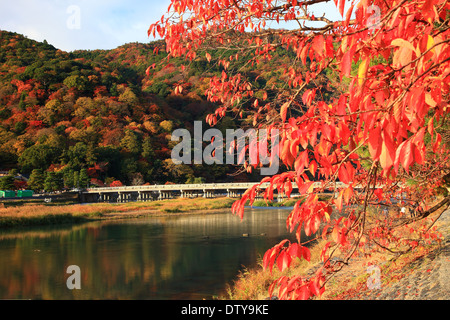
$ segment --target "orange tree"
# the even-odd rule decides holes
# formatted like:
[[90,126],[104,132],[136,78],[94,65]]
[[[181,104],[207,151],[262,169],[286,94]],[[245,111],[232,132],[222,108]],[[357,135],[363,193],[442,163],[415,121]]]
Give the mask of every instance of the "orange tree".
[[[278,297],[284,299],[308,299],[323,293],[327,279],[349,262],[350,258],[363,249],[378,247],[397,253],[405,252],[423,243],[437,239],[429,225],[412,228],[412,223],[450,205],[448,193],[436,198],[436,190],[441,190],[449,173],[448,142],[443,138],[449,111],[450,35],[450,3],[445,0],[363,0],[356,2],[333,0],[342,17],[335,22],[324,16],[314,16],[313,8],[330,0],[172,0],[166,15],[150,26],[148,34],[165,38],[166,50],[171,57],[184,56],[187,62],[202,58],[221,67],[221,74],[211,77],[205,95],[219,107],[206,119],[212,125],[229,112],[252,114],[255,128],[279,129],[279,157],[289,170],[265,178],[247,191],[233,206],[232,210],[242,218],[247,200],[252,203],[258,192],[263,192],[266,199],[272,199],[274,191],[289,195],[295,184],[306,199],[297,203],[287,219],[287,228],[296,234],[296,242],[284,240],[266,252],[263,259],[264,267],[271,269],[275,266],[282,270],[289,268],[294,259],[310,259],[310,253],[301,234],[328,240],[322,251],[323,266],[312,277],[284,276],[274,282],[269,291],[278,290]],[[281,47],[290,61],[276,68],[282,69],[286,81],[272,81],[264,86],[256,86],[235,62],[242,59],[245,66],[267,64]],[[397,211],[392,214],[388,225],[381,213],[369,221],[369,208],[380,203],[393,206],[400,205],[390,200],[411,197],[416,205],[412,216]],[[339,86],[331,97],[324,98],[323,82],[316,79],[330,70],[338,75]],[[318,194],[326,189],[331,190],[337,195],[334,199],[320,200]],[[341,212],[336,220],[329,217],[334,210]],[[321,187],[314,187],[313,180],[321,181]],[[337,188],[337,181],[344,182],[344,187]],[[396,232],[401,228],[411,236]],[[181,82],[175,91],[182,92]],[[262,182],[270,184],[263,188]]]

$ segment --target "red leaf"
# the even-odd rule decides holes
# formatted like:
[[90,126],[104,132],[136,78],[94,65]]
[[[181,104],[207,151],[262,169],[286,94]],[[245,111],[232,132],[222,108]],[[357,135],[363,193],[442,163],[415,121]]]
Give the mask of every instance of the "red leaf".
[[289,267],[292,260],[292,258],[284,249],[280,254],[277,259],[277,265],[280,271],[284,271],[285,269]]
[[339,242],[339,238],[340,228],[336,225],[333,229],[332,233],[332,237],[333,241],[337,243]]
[[381,152],[381,142],[382,144],[381,137],[381,131],[380,127],[377,127],[370,131],[369,136],[368,144],[369,148],[369,151],[373,160],[378,160],[379,157]]
[[414,153],[413,146],[411,140],[408,140],[405,144],[400,153],[400,160],[403,167],[407,172],[409,172],[409,168],[412,163],[414,162]]
[[291,193],[293,189],[293,188],[292,184],[290,180],[289,179],[286,183],[287,187],[287,191],[285,186],[285,193],[288,198],[289,198]]
[[306,90],[302,96],[302,100],[305,105],[310,106],[313,99],[314,99],[315,95],[315,89],[308,89],[310,90]]
[[288,254],[292,257],[301,257],[301,250],[298,249],[302,249],[301,248],[298,243],[293,243],[288,249]]
[[343,165],[341,165],[339,169],[338,176],[339,180],[344,183],[347,184],[350,182],[347,170],[345,166]]
[[435,153],[437,152],[437,148],[438,148],[442,140],[442,138],[440,134],[438,132],[436,135],[436,140],[433,144],[433,152]]
[[382,140],[383,138],[380,156],[380,164],[382,168],[383,168],[385,172],[388,172],[391,167],[393,166],[395,158],[395,152],[396,150],[394,146],[391,138],[389,134],[386,131],[382,132]]
[[315,36],[312,42],[312,47],[313,49],[319,57],[322,57],[326,47],[325,46],[325,40],[322,34],[317,36]]
[[420,147],[414,144],[413,145],[414,155],[414,159],[416,163],[420,164],[424,164],[424,153],[425,149],[424,147]]
[[307,284],[300,287],[300,288],[296,290],[296,292],[298,295],[298,297],[296,297],[300,300],[308,300],[310,297],[310,292],[309,287]]
[[280,113],[283,124],[286,121],[287,109],[291,103],[287,102],[285,103],[281,106]]
[[300,186],[298,190],[300,194],[304,194],[308,192],[309,188],[311,187],[314,182],[313,181],[307,182]]
[[302,251],[302,254],[303,258],[309,262],[311,258],[311,253],[309,249],[310,248],[305,247],[301,247]]
[[339,4],[339,11],[342,17],[344,16],[344,10],[345,4],[345,0],[338,0],[340,1]]
[[326,240],[327,231],[329,227],[328,225],[324,227],[322,231],[322,239],[325,240]]
[[309,170],[313,176],[315,176],[317,168],[317,164],[316,161],[312,160],[310,163],[309,168]]
[[344,190],[344,195],[343,193],[344,199],[346,204],[349,204],[350,199],[353,194],[353,188],[354,187],[350,186]]
[[343,191],[340,191],[339,195],[337,199],[335,201],[336,206],[339,212],[341,212],[343,207]]

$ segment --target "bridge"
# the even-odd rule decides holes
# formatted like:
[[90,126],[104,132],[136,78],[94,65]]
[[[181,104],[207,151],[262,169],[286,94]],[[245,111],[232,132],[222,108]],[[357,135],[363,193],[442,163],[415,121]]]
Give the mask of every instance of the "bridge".
[[[178,198],[193,198],[198,197],[211,198],[223,196],[234,198],[240,198],[245,191],[256,184],[255,181],[250,183],[220,183],[198,184],[179,184],[157,185],[126,186],[120,187],[89,188],[80,192],[80,198],[81,202],[118,202],[141,201],[151,201]],[[275,189],[273,194],[277,195],[278,201],[284,200],[284,194],[278,194]],[[317,188],[322,186],[321,182],[315,182],[312,187]],[[263,183],[260,188],[264,189],[270,186],[270,183]],[[347,185],[337,182],[335,187],[343,187]],[[292,184],[294,195],[298,185]]]

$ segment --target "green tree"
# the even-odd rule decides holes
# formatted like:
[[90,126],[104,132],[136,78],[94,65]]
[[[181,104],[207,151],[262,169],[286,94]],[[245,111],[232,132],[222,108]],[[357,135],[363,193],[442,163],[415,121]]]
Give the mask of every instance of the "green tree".
[[70,167],[66,167],[63,171],[63,181],[64,187],[68,188],[72,188],[75,187],[74,180],[74,170]]
[[78,90],[79,91],[83,91],[87,90],[88,86],[88,80],[83,76],[75,75],[73,75],[68,77],[62,82],[69,88],[74,88]]
[[29,188],[37,192],[38,192],[44,189],[44,186],[45,176],[42,170],[43,169],[33,169],[33,170],[28,181],[28,184]]
[[138,155],[140,152],[140,142],[138,136],[133,131],[129,130],[127,130],[124,137],[121,141],[120,145],[124,150],[132,155]]
[[138,99],[136,95],[130,88],[126,88],[123,93],[119,95],[118,101],[121,102],[125,103],[131,106],[137,105]]
[[81,169],[79,172],[79,187],[84,188],[88,187],[88,186],[90,179],[87,173],[87,170],[85,169]]
[[5,176],[0,178],[0,190],[13,190],[15,189],[14,182],[14,176],[12,175],[7,175]]
[[79,188],[80,187],[79,182],[79,171],[72,171],[73,173],[73,187]]
[[86,166],[86,157],[88,148],[86,144],[82,142],[78,142],[73,146],[69,147],[69,149],[65,154],[66,161],[69,165],[69,166],[75,170],[79,170],[84,167]]
[[155,157],[155,153],[153,148],[151,138],[149,137],[145,137],[142,144],[142,152],[141,154],[144,159],[148,161],[150,161]]
[[22,172],[27,173],[31,172],[34,169],[39,169],[46,170],[50,164],[55,163],[59,156],[60,155],[58,149],[48,145],[34,145],[23,152],[20,156],[18,162]]
[[63,186],[63,180],[60,173],[51,171],[48,171],[45,178],[44,183],[44,187],[45,191],[50,192],[61,190]]
[[19,121],[15,124],[14,129],[14,131],[18,136],[23,134],[27,126],[27,124],[23,121]]

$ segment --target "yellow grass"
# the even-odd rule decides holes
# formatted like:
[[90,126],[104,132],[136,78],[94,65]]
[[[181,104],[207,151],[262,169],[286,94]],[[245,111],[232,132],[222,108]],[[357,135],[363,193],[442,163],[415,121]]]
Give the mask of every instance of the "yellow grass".
[[[353,297],[361,291],[367,289],[367,281],[370,275],[367,271],[367,267],[371,265],[376,265],[380,267],[382,275],[382,285],[396,281],[408,273],[409,271],[408,265],[419,258],[427,255],[439,247],[440,241],[436,241],[401,255],[395,255],[387,251],[383,250],[376,251],[366,255],[362,253],[352,259],[352,261],[326,283],[324,295],[316,299],[326,300],[341,299],[347,299]],[[234,300],[260,300],[268,298],[268,290],[270,285],[276,280],[282,276],[290,276],[299,275],[304,276],[313,274],[317,268],[323,265],[320,258],[321,251],[326,241],[322,239],[310,247],[311,255],[310,263],[304,260],[298,260],[293,262],[290,268],[281,273],[275,265],[271,274],[268,269],[264,272],[261,261],[259,267],[250,270],[246,269],[239,275],[236,281],[229,285],[226,295],[219,298]],[[437,217],[440,213],[435,213],[429,221],[419,221],[412,224],[408,227],[424,225]],[[375,212],[370,212],[368,218],[369,222],[374,218]],[[404,236],[412,236],[405,232]],[[273,294],[277,295],[277,289]]]
[[153,215],[182,214],[204,212],[212,212],[230,208],[234,200],[227,198],[217,198],[211,199],[197,198],[195,199],[174,199],[149,202],[134,202],[119,204],[111,204],[107,203],[64,205],[27,204],[20,206],[0,207],[0,227],[9,227],[21,225],[58,223],[67,222],[75,222],[87,220],[110,219],[138,217]]

